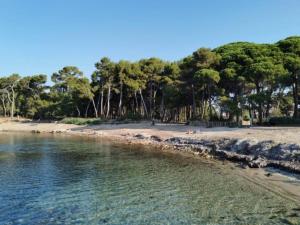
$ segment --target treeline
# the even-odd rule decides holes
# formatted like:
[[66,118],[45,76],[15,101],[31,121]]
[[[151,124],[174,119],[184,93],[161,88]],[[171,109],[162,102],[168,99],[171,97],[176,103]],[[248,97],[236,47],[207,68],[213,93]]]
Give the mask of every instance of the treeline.
[[52,74],[51,79],[54,85],[46,86],[47,75],[37,75],[22,77],[16,74],[0,78],[1,115],[6,116],[19,116],[38,119],[56,119],[66,117],[96,117],[108,119],[156,119],[166,122],[182,122],[191,120],[236,121],[243,119],[252,119],[260,123],[272,116],[291,116],[299,118],[300,43],[300,37],[290,37],[273,44],[261,44],[242,42],[231,43],[212,50],[207,48],[201,48],[180,61],[170,62],[155,58],[143,59],[136,62],[124,61],[114,62],[105,57],[95,64],[95,70],[89,80],[76,66],[67,66]]

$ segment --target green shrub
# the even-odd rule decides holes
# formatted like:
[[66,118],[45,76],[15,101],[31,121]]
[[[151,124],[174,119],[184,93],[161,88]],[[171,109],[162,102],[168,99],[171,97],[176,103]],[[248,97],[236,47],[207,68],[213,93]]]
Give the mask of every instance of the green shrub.
[[272,125],[283,125],[296,126],[300,125],[300,118],[286,117],[273,117],[269,119],[269,124]]
[[68,117],[63,119],[59,122],[67,124],[84,125],[95,125],[100,124],[104,122],[105,122],[105,120],[97,118],[80,118]]
[[250,117],[247,115],[246,114],[243,118],[244,121],[250,121]]
[[81,118],[71,117],[67,117],[61,120],[60,123],[68,124],[83,125],[91,125],[110,124],[123,124],[136,122],[141,120],[143,118],[141,117],[136,116],[134,117],[129,118],[123,117],[109,120],[101,118]]

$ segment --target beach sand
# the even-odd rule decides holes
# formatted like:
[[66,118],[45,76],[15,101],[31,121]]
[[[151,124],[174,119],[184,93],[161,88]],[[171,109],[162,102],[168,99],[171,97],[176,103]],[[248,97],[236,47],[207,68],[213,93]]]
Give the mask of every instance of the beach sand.
[[40,123],[27,121],[19,122],[12,122],[8,120],[4,121],[2,118],[2,123],[0,119],[0,130],[5,131],[25,131],[56,132],[54,133],[65,132],[71,134],[94,135],[119,139],[128,139],[138,134],[146,136],[150,136],[154,135],[163,139],[174,137],[180,137],[200,139],[213,139],[230,138],[255,140],[260,141],[271,140],[277,143],[291,143],[300,144],[300,127],[262,127],[240,128],[229,128],[225,127],[211,128],[207,128],[174,124],[157,124],[153,127],[150,122],[146,122],[114,125],[108,124],[88,126],[81,126],[69,124],[51,123]]

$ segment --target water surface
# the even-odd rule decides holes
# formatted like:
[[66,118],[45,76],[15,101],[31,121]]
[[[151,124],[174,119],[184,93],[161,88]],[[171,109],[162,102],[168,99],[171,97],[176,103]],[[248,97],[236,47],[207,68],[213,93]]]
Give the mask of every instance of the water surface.
[[0,224],[300,224],[300,208],[299,203],[275,192],[271,192],[241,176],[229,167],[203,160],[193,159],[182,156],[114,144],[102,140],[73,137],[35,135],[9,134],[1,133],[0,138]]

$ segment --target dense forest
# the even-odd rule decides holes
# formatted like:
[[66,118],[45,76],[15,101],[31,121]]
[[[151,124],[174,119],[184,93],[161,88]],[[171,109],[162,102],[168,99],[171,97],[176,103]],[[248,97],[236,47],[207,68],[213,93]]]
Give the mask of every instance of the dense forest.
[[52,74],[51,78],[53,85],[47,86],[47,76],[42,74],[27,76],[22,76],[14,74],[0,78],[0,92],[1,102],[0,113],[5,117],[13,117],[18,116],[36,119],[58,119],[66,117],[92,117],[104,119],[154,119],[166,122],[184,122],[192,120],[211,121],[238,121],[250,119],[260,124],[272,117],[300,117],[299,109],[300,51],[300,37],[290,37],[273,44],[260,44],[245,42],[230,43],[215,49],[201,48],[179,61],[173,62],[165,61],[158,58],[143,59],[133,62],[122,60],[115,62],[106,57],[95,63],[95,70],[88,79],[76,66],[67,66]]

